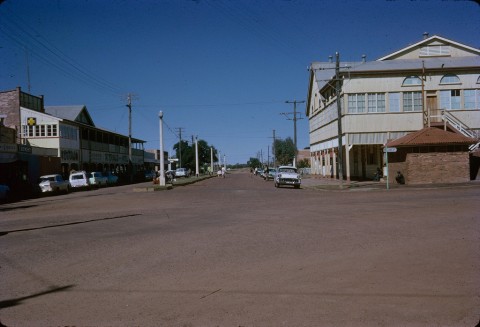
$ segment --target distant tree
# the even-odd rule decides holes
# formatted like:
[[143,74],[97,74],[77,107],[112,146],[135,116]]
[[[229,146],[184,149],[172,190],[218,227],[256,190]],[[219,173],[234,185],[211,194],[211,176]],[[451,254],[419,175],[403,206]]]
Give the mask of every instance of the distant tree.
[[[173,149],[175,150],[176,156],[179,160],[181,158],[181,165],[183,167],[189,169],[194,173],[196,168],[195,157],[195,143],[189,145],[187,141],[182,140],[181,142],[174,144]],[[198,147],[199,167],[203,167],[210,164],[211,158],[210,150],[211,146],[207,142],[203,140],[198,140]],[[216,150],[213,146],[213,158],[214,162],[218,161],[218,158],[216,154]],[[181,157],[180,156],[180,148],[181,150]]]
[[247,163],[248,167],[253,168],[260,168],[262,165],[259,159],[257,158],[253,158],[251,157]]
[[296,149],[293,140],[289,137],[284,140],[280,139],[276,139],[274,143],[274,149],[276,161],[279,165],[286,165],[294,163],[293,162],[294,157],[295,159]]
[[301,160],[297,163],[297,168],[310,168],[310,160],[306,158],[305,158]]

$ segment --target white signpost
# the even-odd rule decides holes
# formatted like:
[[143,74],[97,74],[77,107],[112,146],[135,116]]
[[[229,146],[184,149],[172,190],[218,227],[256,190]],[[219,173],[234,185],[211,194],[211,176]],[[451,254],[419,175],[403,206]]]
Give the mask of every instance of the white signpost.
[[389,177],[388,160],[388,153],[393,153],[397,151],[397,148],[393,147],[388,148],[390,147],[385,146],[383,150],[384,154],[385,152],[386,160],[387,176],[387,180],[386,185],[388,191],[389,189]]

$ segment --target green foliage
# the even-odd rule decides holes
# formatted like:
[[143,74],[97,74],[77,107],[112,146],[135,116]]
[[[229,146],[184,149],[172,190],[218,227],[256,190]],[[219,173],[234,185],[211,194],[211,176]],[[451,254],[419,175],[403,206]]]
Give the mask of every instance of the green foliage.
[[310,168],[310,160],[306,158],[305,158],[301,160],[297,163],[297,168]]
[[[181,167],[189,169],[195,173],[195,143],[189,145],[187,141],[183,140],[177,143],[172,147],[175,151],[176,156],[179,160],[181,158],[181,164],[179,161],[177,167]],[[198,149],[199,167],[203,167],[211,164],[211,152],[210,148],[213,147],[213,160],[214,162],[218,161],[217,151],[214,147],[209,145],[206,141],[202,140],[198,140]],[[181,157],[180,155],[180,148],[181,150]]]
[[251,157],[247,163],[248,167],[253,168],[260,168],[262,165],[259,159],[257,158],[253,158]]
[[293,140],[289,137],[284,140],[278,139],[276,139],[274,143],[274,147],[276,162],[279,165],[286,165],[294,163],[293,162],[294,157],[295,159],[296,149]]

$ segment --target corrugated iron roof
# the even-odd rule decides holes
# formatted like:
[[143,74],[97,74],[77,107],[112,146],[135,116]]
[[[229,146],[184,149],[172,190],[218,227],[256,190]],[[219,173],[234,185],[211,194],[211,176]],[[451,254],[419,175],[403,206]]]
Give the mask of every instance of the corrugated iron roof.
[[464,136],[458,133],[446,131],[439,128],[433,127],[429,127],[423,129],[416,132],[410,133],[402,137],[395,140],[391,141],[386,144],[387,147],[397,147],[416,146],[439,145],[468,145],[473,144],[477,142],[475,139]]

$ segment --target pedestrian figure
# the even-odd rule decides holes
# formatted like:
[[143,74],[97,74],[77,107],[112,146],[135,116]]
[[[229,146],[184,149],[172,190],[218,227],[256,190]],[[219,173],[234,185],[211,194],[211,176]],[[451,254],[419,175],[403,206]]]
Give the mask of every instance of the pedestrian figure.
[[397,173],[397,176],[395,178],[398,184],[405,184],[405,179],[403,175],[399,170]]

